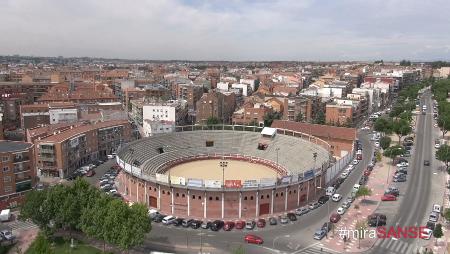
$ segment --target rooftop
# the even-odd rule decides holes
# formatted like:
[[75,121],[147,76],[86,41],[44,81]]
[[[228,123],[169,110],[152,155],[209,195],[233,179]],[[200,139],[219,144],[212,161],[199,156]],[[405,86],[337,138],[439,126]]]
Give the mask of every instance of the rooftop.
[[21,151],[29,148],[34,145],[32,143],[13,141],[4,140],[0,141],[0,151],[1,153],[6,152],[10,152]]

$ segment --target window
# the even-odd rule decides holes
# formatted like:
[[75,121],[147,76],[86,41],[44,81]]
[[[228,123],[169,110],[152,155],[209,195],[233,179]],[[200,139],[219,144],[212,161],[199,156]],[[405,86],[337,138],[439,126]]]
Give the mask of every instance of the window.
[[261,199],[264,199],[264,195],[261,195]]
[[165,191],[163,189],[162,194],[165,194]]
[[11,176],[5,176],[4,178],[4,182],[11,182]]
[[296,192],[296,190],[294,190],[294,195]]
[[167,195],[170,195],[170,191],[169,192],[168,190]]
[[209,197],[209,200],[212,201],[212,197]]
[[219,199],[218,195],[217,197],[216,195],[216,201],[220,200]]
[[176,193],[176,197],[179,197],[179,193]]
[[9,171],[9,167],[8,166],[4,166],[3,168],[3,172],[8,172]]
[[9,161],[9,157],[7,156],[3,156],[2,158],[2,162],[8,162]]
[[185,196],[185,194],[182,194],[182,198],[186,197]]
[[195,199],[195,195],[192,195],[192,199]]
[[198,196],[199,201],[201,198],[201,196]]
[[247,200],[247,196],[246,197],[245,195],[244,200]]
[[7,193],[12,192],[12,186],[5,186],[4,188],[4,192]]
[[283,192],[281,192],[280,195],[283,196]]
[[250,196],[250,200],[253,200],[253,196]]
[[269,199],[269,194],[267,194],[266,198]]
[[292,194],[292,191],[290,189],[289,194]]
[[278,193],[276,193],[276,197],[278,197]]

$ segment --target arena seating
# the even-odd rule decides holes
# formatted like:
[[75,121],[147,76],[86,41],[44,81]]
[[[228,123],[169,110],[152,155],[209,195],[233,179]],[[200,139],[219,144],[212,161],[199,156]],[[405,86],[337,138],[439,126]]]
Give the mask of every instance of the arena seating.
[[[291,136],[278,134],[271,140],[265,141],[268,145],[267,150],[258,150],[258,144],[261,139],[260,133],[256,132],[237,131],[227,130],[203,130],[199,131],[189,131],[163,134],[139,140],[130,143],[123,147],[118,154],[119,158],[130,164],[133,160],[138,160],[141,164],[140,168],[145,172],[150,174],[161,173],[164,171],[162,166],[171,161],[186,159],[201,155],[239,154],[268,160],[276,163],[277,159],[279,164],[287,170],[289,174],[297,174],[326,162],[329,158],[329,154],[327,150],[320,146],[303,139]],[[214,145],[210,147],[206,147],[206,141],[213,141]],[[315,163],[313,157],[315,151],[318,155]],[[160,147],[164,152],[160,154]]]

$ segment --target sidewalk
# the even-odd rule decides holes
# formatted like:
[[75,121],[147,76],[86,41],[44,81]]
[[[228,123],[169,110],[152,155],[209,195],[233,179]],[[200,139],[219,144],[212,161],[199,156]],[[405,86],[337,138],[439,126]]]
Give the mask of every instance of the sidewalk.
[[[395,166],[391,165],[389,176],[388,175],[388,164],[392,160],[383,157],[382,161],[376,164],[372,172],[366,185],[368,187],[372,190],[372,195],[363,200],[363,196],[355,200],[352,205],[342,217],[340,221],[336,225],[333,235],[333,231],[327,239],[322,240],[324,247],[342,252],[363,252],[369,250],[377,240],[377,238],[371,239],[367,235],[365,239],[361,239],[359,244],[357,239],[351,239],[344,243],[344,241],[339,235],[338,229],[354,230],[356,226],[357,221],[367,220],[367,216],[373,213],[377,208],[381,201],[380,200],[392,179],[393,172],[395,172]],[[359,206],[359,210],[355,208],[355,205]]]

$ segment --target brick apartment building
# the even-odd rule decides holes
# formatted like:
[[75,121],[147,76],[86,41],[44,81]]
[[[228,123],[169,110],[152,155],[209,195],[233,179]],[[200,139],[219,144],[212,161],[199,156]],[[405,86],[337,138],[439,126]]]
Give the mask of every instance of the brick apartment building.
[[123,95],[123,99],[124,107],[126,111],[131,111],[132,107],[131,102],[131,100],[134,100],[142,98],[154,98],[169,99],[170,97],[170,92],[168,89],[161,85],[157,84],[151,84],[136,88],[138,87],[126,88],[122,91]]
[[33,143],[9,141],[2,140],[4,141],[0,141],[0,169],[1,167],[0,176],[0,209],[4,209],[8,207],[16,207],[22,200],[25,192],[31,189],[34,185],[36,175],[33,158]]
[[197,102],[196,113],[196,123],[206,124],[209,117],[213,117],[217,118],[221,122],[226,123],[230,123],[235,109],[236,103],[236,97],[235,93],[229,92],[217,92],[212,90],[207,93],[204,93],[200,100]]
[[272,111],[272,108],[271,108],[259,103],[253,103],[249,102],[245,104],[244,103],[244,107],[233,113],[232,119],[232,123],[238,125],[246,125],[255,124],[258,126],[263,126],[264,124],[264,116],[268,113]]
[[172,87],[172,92],[174,95],[176,99],[182,99],[187,101],[188,109],[195,110],[197,101],[202,97],[203,93],[203,86],[201,85],[189,84],[174,84]]
[[115,120],[103,122],[84,124],[77,123],[72,125],[67,124],[63,124],[58,128],[53,128],[48,126],[29,130],[27,132],[27,137],[29,141],[34,141],[36,153],[36,164],[39,175],[53,176],[58,177],[65,178],[69,176],[78,168],[100,159],[105,159],[107,155],[115,152],[120,145],[129,142],[132,138],[132,129],[130,123],[125,120]]

